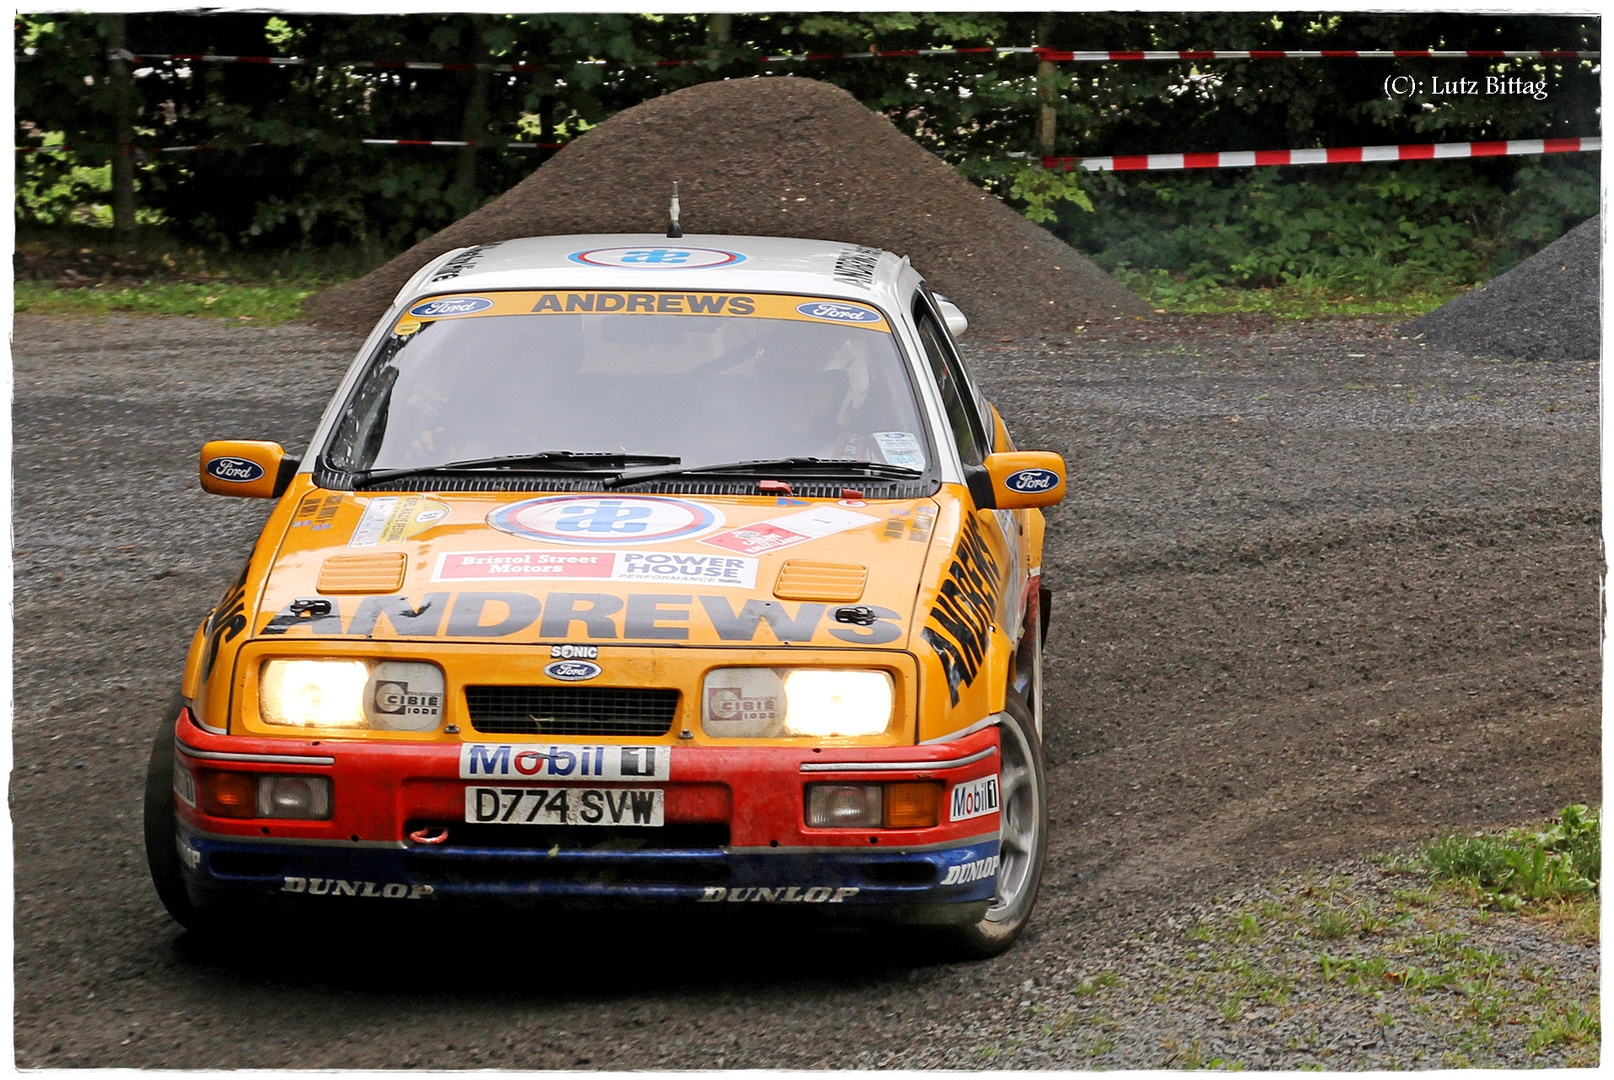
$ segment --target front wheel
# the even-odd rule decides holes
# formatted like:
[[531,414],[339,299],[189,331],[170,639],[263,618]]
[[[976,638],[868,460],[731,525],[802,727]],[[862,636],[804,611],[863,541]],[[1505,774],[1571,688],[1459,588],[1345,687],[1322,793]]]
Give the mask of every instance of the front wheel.
[[999,955],[1012,945],[1027,924],[1035,904],[1046,857],[1048,816],[1042,752],[1032,716],[1022,699],[1011,692],[1007,700],[1005,721],[1000,725],[1000,846],[996,893],[983,918],[977,923],[940,929],[945,950],[963,959],[980,959]]

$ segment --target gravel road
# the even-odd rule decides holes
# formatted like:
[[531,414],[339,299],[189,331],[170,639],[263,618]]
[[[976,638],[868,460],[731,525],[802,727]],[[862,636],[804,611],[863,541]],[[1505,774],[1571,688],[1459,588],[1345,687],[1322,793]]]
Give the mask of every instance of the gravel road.
[[[1056,340],[971,342],[974,363],[1022,446],[1060,450],[1071,464],[1073,497],[1051,514],[1045,573],[1055,594],[1048,686],[1053,845],[1040,908],[1028,933],[1008,956],[978,965],[923,965],[867,936],[810,936],[782,927],[655,925],[651,955],[600,927],[476,924],[435,934],[253,941],[216,953],[179,933],[150,891],[140,847],[139,802],[149,736],[177,680],[191,630],[238,567],[267,507],[202,495],[195,482],[195,451],[206,437],[272,438],[299,449],[358,341],[292,324],[267,329],[210,320],[20,318],[14,333],[15,763],[11,786],[15,865],[15,1042],[18,1067],[661,1068],[864,1066],[1083,1066],[1089,1046],[1045,1037],[1047,1021],[1021,1002],[1056,1005],[1138,933],[1178,925],[1215,894],[1279,869],[1324,866],[1449,828],[1518,823],[1600,795],[1597,372],[1591,364],[1479,362],[1405,340],[1381,321],[1280,324],[1258,319],[1111,321]],[[1139,1011],[1133,1045],[1198,1036]],[[1343,1039],[1330,1067],[1383,1061]],[[983,1061],[984,1031],[996,1045],[1033,1048]]]

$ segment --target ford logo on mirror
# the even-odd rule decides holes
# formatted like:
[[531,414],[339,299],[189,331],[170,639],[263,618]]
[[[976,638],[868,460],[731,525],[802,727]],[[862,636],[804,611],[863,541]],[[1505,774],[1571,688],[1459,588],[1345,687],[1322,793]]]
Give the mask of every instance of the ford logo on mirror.
[[564,660],[548,664],[544,669],[545,674],[554,679],[569,682],[591,680],[602,673],[602,668],[595,663],[579,660]]
[[1025,469],[1010,474],[1004,481],[1006,487],[1011,491],[1028,494],[1053,491],[1060,485],[1060,477],[1056,472],[1045,469]]
[[235,457],[215,457],[206,463],[205,470],[208,475],[218,480],[235,483],[247,483],[261,479],[265,474],[264,468],[253,461]]
[[479,297],[452,297],[437,299],[418,304],[409,309],[409,314],[419,318],[437,318],[478,313],[492,307],[494,301]]
[[879,322],[883,318],[880,314],[867,308],[851,304],[826,302],[813,302],[800,305],[796,309],[799,313],[813,318],[831,321],[853,323],[866,323]]

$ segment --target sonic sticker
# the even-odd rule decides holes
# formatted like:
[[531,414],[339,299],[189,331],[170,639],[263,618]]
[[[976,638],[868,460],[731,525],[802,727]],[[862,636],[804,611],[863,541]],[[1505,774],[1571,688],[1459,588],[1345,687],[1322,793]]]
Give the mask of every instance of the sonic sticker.
[[743,254],[717,249],[652,246],[636,246],[585,250],[571,253],[567,257],[572,261],[584,265],[605,267],[654,270],[712,268],[738,264],[747,258]]
[[1033,468],[1020,470],[1008,475],[1004,482],[1008,489],[1015,492],[1028,494],[1054,491],[1059,486],[1060,478],[1056,472],[1045,469]]
[[248,483],[261,479],[265,474],[263,467],[253,461],[236,457],[215,457],[206,462],[205,470],[208,475],[218,480],[233,483]]
[[698,536],[721,526],[725,520],[719,511],[691,501],[655,496],[580,497],[561,496],[528,500],[492,511],[486,520],[491,527],[522,539],[570,544],[629,544],[656,543]]
[[480,297],[443,297],[420,303],[409,309],[408,314],[417,318],[440,318],[474,314],[484,311],[494,306],[493,300]]

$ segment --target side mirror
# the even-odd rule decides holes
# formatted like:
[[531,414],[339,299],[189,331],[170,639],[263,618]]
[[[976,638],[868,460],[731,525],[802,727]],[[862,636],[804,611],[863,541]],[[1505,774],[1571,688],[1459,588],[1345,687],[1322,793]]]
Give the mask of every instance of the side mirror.
[[955,340],[961,338],[967,330],[969,325],[968,319],[959,307],[944,297],[936,295],[937,307],[951,335]]
[[200,454],[199,473],[201,487],[210,494],[252,498],[277,498],[286,490],[300,463],[300,459],[287,456],[280,445],[272,442],[240,440],[216,440],[205,443]]
[[1026,509],[1050,506],[1062,501],[1066,492],[1066,466],[1061,456],[1052,452],[1013,451],[989,454],[970,485],[978,509]]

